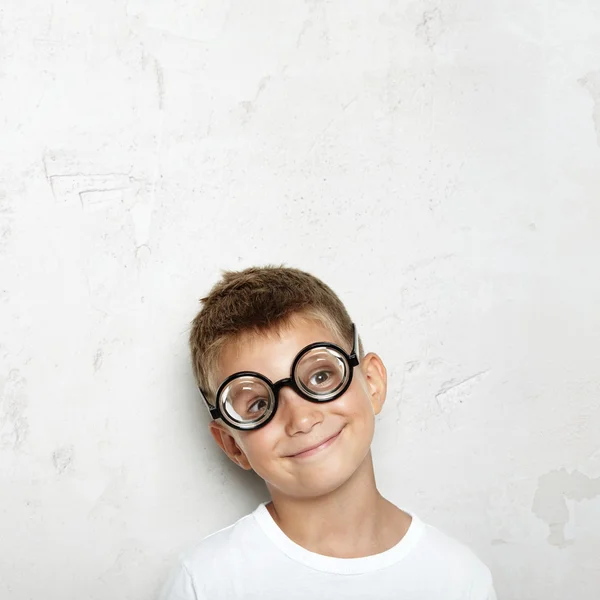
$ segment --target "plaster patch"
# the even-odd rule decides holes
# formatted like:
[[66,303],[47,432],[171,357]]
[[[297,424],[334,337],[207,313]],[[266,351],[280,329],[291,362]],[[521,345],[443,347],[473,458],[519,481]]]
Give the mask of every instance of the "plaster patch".
[[296,42],[296,48],[299,48],[303,39],[305,35],[308,31],[314,24],[316,19],[318,22],[318,15],[316,18],[316,11],[319,7],[318,3],[312,0],[307,0],[306,5],[308,8],[308,16],[304,20],[301,27],[300,32],[297,37]]
[[60,474],[67,470],[72,463],[74,455],[74,450],[72,446],[64,446],[58,448],[53,452],[52,459],[55,470]]
[[270,76],[264,76],[259,82],[258,87],[253,99],[249,101],[242,101],[240,104],[244,111],[243,123],[246,123],[250,117],[256,110],[259,98],[267,86],[270,80]]
[[533,501],[532,511],[549,526],[550,532],[547,540],[552,545],[563,548],[574,542],[565,538],[565,527],[570,517],[566,499],[579,501],[593,498],[600,495],[600,477],[594,478],[588,477],[576,470],[569,473],[564,469],[548,472],[539,478],[538,486]]
[[148,247],[150,237],[153,209],[153,200],[149,202],[144,202],[140,201],[133,205],[129,211],[133,227],[134,233],[135,245],[138,250],[144,246]]
[[297,37],[296,44],[296,48],[299,48],[302,40],[307,31],[312,27],[313,23],[312,19],[308,17],[303,23],[300,32]]
[[110,204],[117,204],[123,201],[123,188],[118,188],[116,189],[90,190],[80,192],[79,194],[82,206],[92,208],[104,206]]
[[0,190],[0,253],[7,247],[9,238],[12,232],[13,218],[13,212],[11,207],[9,204],[7,195],[4,190]]
[[[137,261],[140,266],[145,266],[148,262],[151,256],[152,252],[151,248],[147,244],[142,244],[136,248],[135,256]],[[142,303],[144,301],[142,296]]]
[[312,152],[315,147],[323,140],[325,136],[332,126],[338,122],[344,115],[348,108],[350,108],[356,101],[359,95],[356,95],[342,106],[340,112],[332,117],[328,122],[326,126],[314,137],[308,150],[306,153],[305,158],[307,158]]
[[431,49],[434,48],[443,32],[443,20],[439,7],[435,7],[422,13],[422,17],[415,30],[416,35],[424,40],[426,45]]
[[150,562],[150,558],[138,544],[136,540],[125,540],[112,564],[102,573],[98,577],[98,581],[102,582],[108,589],[113,590],[115,585],[118,585],[120,590],[125,590],[132,577],[144,577],[144,570]]
[[123,191],[129,187],[130,181],[129,176],[124,173],[90,174],[79,173],[72,174],[61,174],[48,176],[54,198],[57,202],[72,203],[80,202],[83,208],[103,207],[123,201]]
[[97,373],[100,369],[102,365],[103,359],[103,349],[99,348],[96,352],[93,359],[93,367],[94,373]]
[[597,142],[600,147],[600,70],[589,73],[579,80],[579,82],[591,95],[593,102],[593,111],[592,116],[596,133]]
[[5,448],[14,450],[18,450],[27,437],[29,426],[25,413],[27,406],[27,401],[25,393],[25,387],[26,381],[22,376],[18,369],[12,369],[9,373],[6,381],[2,387],[0,395],[0,448]]
[[164,108],[165,89],[164,80],[164,73],[161,65],[157,59],[154,57],[154,68],[157,87],[158,107],[161,112]]

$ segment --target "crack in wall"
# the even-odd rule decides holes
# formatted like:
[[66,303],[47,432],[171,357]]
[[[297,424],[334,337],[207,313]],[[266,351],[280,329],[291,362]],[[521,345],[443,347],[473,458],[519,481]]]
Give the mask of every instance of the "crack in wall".
[[435,396],[437,403],[442,411],[449,411],[457,405],[464,403],[466,399],[470,396],[473,390],[491,370],[488,369],[477,373],[457,382],[453,380],[444,383],[441,388]]

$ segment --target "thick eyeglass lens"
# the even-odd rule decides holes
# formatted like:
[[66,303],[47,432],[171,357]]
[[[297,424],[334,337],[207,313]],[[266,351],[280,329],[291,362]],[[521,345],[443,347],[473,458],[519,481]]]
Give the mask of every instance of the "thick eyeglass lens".
[[232,381],[221,391],[220,400],[223,409],[231,419],[239,423],[252,423],[260,420],[267,415],[268,412],[272,411],[274,400],[271,389],[260,379],[250,376],[243,376]]
[[315,399],[326,400],[335,395],[347,382],[349,370],[346,360],[339,352],[331,348],[317,347],[307,352],[296,365],[294,376],[297,385],[306,393]]

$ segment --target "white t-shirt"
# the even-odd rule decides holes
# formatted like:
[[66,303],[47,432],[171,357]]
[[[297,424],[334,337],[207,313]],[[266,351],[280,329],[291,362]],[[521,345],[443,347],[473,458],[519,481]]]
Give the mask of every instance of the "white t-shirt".
[[234,524],[207,537],[185,557],[164,588],[160,600],[271,600],[371,599],[378,600],[496,600],[490,571],[468,548],[412,515],[412,522],[405,536],[392,548],[379,554],[358,558],[338,558],[319,555],[300,546],[287,537],[274,521],[263,503],[257,509]]

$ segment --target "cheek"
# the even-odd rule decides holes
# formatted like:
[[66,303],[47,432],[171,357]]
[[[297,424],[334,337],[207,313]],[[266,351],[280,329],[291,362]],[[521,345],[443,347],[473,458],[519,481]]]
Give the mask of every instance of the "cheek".
[[268,459],[273,456],[276,437],[270,427],[272,423],[263,428],[255,431],[242,434],[238,440],[238,444],[246,456],[251,465],[255,470]]
[[364,388],[361,381],[353,381],[348,391],[340,398],[332,403],[334,410],[338,411],[349,417],[358,418],[372,417],[374,413],[369,397]]
[[[351,429],[357,437],[355,441],[362,440],[358,445],[362,447],[362,444],[370,444],[374,435],[375,425],[375,415],[369,398],[362,388],[359,386],[354,389],[352,394],[347,394],[343,397],[339,399],[340,403],[331,412],[350,424]],[[335,400],[332,404],[336,404]]]

